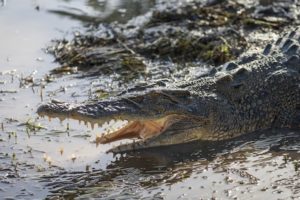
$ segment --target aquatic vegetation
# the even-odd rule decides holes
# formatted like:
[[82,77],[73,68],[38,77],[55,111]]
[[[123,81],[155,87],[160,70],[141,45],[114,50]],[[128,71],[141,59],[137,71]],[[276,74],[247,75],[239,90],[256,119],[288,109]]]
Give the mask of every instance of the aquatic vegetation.
[[25,126],[27,130],[34,132],[38,131],[42,129],[47,129],[39,123],[34,120],[30,119],[28,119],[25,123],[22,123],[18,126]]

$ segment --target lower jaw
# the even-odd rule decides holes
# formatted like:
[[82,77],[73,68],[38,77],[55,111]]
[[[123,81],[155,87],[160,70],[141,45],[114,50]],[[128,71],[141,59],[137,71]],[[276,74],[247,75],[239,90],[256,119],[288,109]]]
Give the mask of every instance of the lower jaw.
[[173,134],[170,137],[162,135],[157,136],[143,141],[144,140],[139,140],[135,142],[126,144],[122,144],[109,150],[108,152],[113,153],[123,153],[131,151],[140,150],[145,150],[150,148],[154,148],[172,146],[181,144],[190,143],[196,141],[205,140],[204,134],[200,130],[196,131],[196,130],[186,132],[182,133]]

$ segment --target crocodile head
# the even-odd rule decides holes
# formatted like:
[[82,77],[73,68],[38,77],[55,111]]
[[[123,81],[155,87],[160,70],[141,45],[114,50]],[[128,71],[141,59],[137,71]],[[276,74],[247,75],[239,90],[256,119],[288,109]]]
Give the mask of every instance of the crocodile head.
[[147,148],[185,143],[205,138],[211,138],[213,141],[212,129],[213,111],[209,109],[217,107],[211,105],[215,98],[209,95],[205,96],[194,95],[185,90],[165,90],[164,89],[147,91],[142,94],[132,94],[128,96],[123,96],[108,100],[90,103],[78,104],[72,104],[54,100],[39,107],[37,112],[40,116],[57,117],[61,119],[70,118],[91,123],[101,123],[113,119],[123,119],[128,121],[128,124],[116,131],[108,133],[96,138],[96,143],[104,144],[124,139],[135,139],[127,144],[122,144],[110,150],[115,153]]

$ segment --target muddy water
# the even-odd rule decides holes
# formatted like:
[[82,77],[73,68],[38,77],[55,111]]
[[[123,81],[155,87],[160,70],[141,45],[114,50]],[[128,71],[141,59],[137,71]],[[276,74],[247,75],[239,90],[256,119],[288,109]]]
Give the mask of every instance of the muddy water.
[[93,142],[96,136],[108,126],[117,127],[119,122],[111,122],[104,127],[100,127],[68,120],[62,122],[57,119],[43,119],[38,117],[35,112],[39,104],[52,98],[66,101],[79,102],[89,98],[89,89],[111,85],[109,77],[89,78],[79,79],[75,74],[51,78],[51,82],[46,82],[45,74],[58,65],[49,54],[45,53],[45,49],[50,44],[52,39],[72,36],[74,31],[84,31],[91,23],[119,21],[124,22],[134,16],[146,12],[155,2],[150,0],[141,2],[132,0],[86,1],[67,0],[63,1],[13,0],[7,1],[1,0],[0,8],[0,120],[0,199],[39,199],[47,197],[51,198],[59,194],[65,197],[116,199],[120,198],[171,199],[257,199],[268,198],[272,199],[299,198],[299,143],[300,139],[297,132],[286,131],[268,132],[253,138],[246,138],[222,144],[198,144],[131,155],[114,156],[105,152],[115,144],[96,146]]
[[[65,37],[69,37],[76,30],[83,30],[96,20],[111,22],[118,18],[125,21],[148,10],[152,5],[151,1],[142,4],[134,1],[72,1],[42,1],[28,0],[20,2],[16,0],[8,1],[0,1],[0,36],[1,40],[0,53],[0,120],[1,124],[0,145],[0,198],[25,198],[29,199],[45,197],[48,191],[36,178],[40,176],[63,169],[78,170],[85,170],[87,166],[91,168],[104,169],[107,164],[113,160],[112,155],[106,155],[105,151],[110,147],[97,147],[92,141],[101,130],[94,130],[76,122],[61,122],[55,119],[51,123],[46,119],[39,119],[35,112],[38,105],[52,97],[63,99],[71,98],[75,101],[81,101],[87,98],[88,94],[81,92],[81,88],[87,88],[94,80],[79,80],[69,75],[55,80],[42,89],[41,81],[49,71],[58,66],[53,61],[53,57],[46,53],[46,47],[50,45],[52,39]],[[24,79],[30,80],[24,84]]]

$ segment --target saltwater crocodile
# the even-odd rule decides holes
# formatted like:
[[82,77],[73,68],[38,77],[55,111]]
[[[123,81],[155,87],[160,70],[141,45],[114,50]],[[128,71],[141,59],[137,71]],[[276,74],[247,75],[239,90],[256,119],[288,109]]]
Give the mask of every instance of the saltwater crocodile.
[[128,144],[122,144],[112,149],[113,153],[153,147],[185,143],[197,140],[217,141],[231,139],[244,134],[266,129],[286,127],[299,128],[300,118],[300,31],[296,29],[281,37],[276,41],[267,45],[262,53],[258,53],[245,55],[234,61],[229,62],[211,70],[208,74],[191,81],[185,81],[165,86],[147,87],[141,92],[141,88],[130,91],[110,99],[92,103],[72,104],[58,101],[54,101],[41,105],[38,109],[38,114],[42,116],[46,115],[51,117],[70,118],[97,123],[101,121],[119,117],[129,120],[128,124],[120,129],[97,138],[97,143],[108,143],[118,140],[129,138],[138,138],[138,140]]

